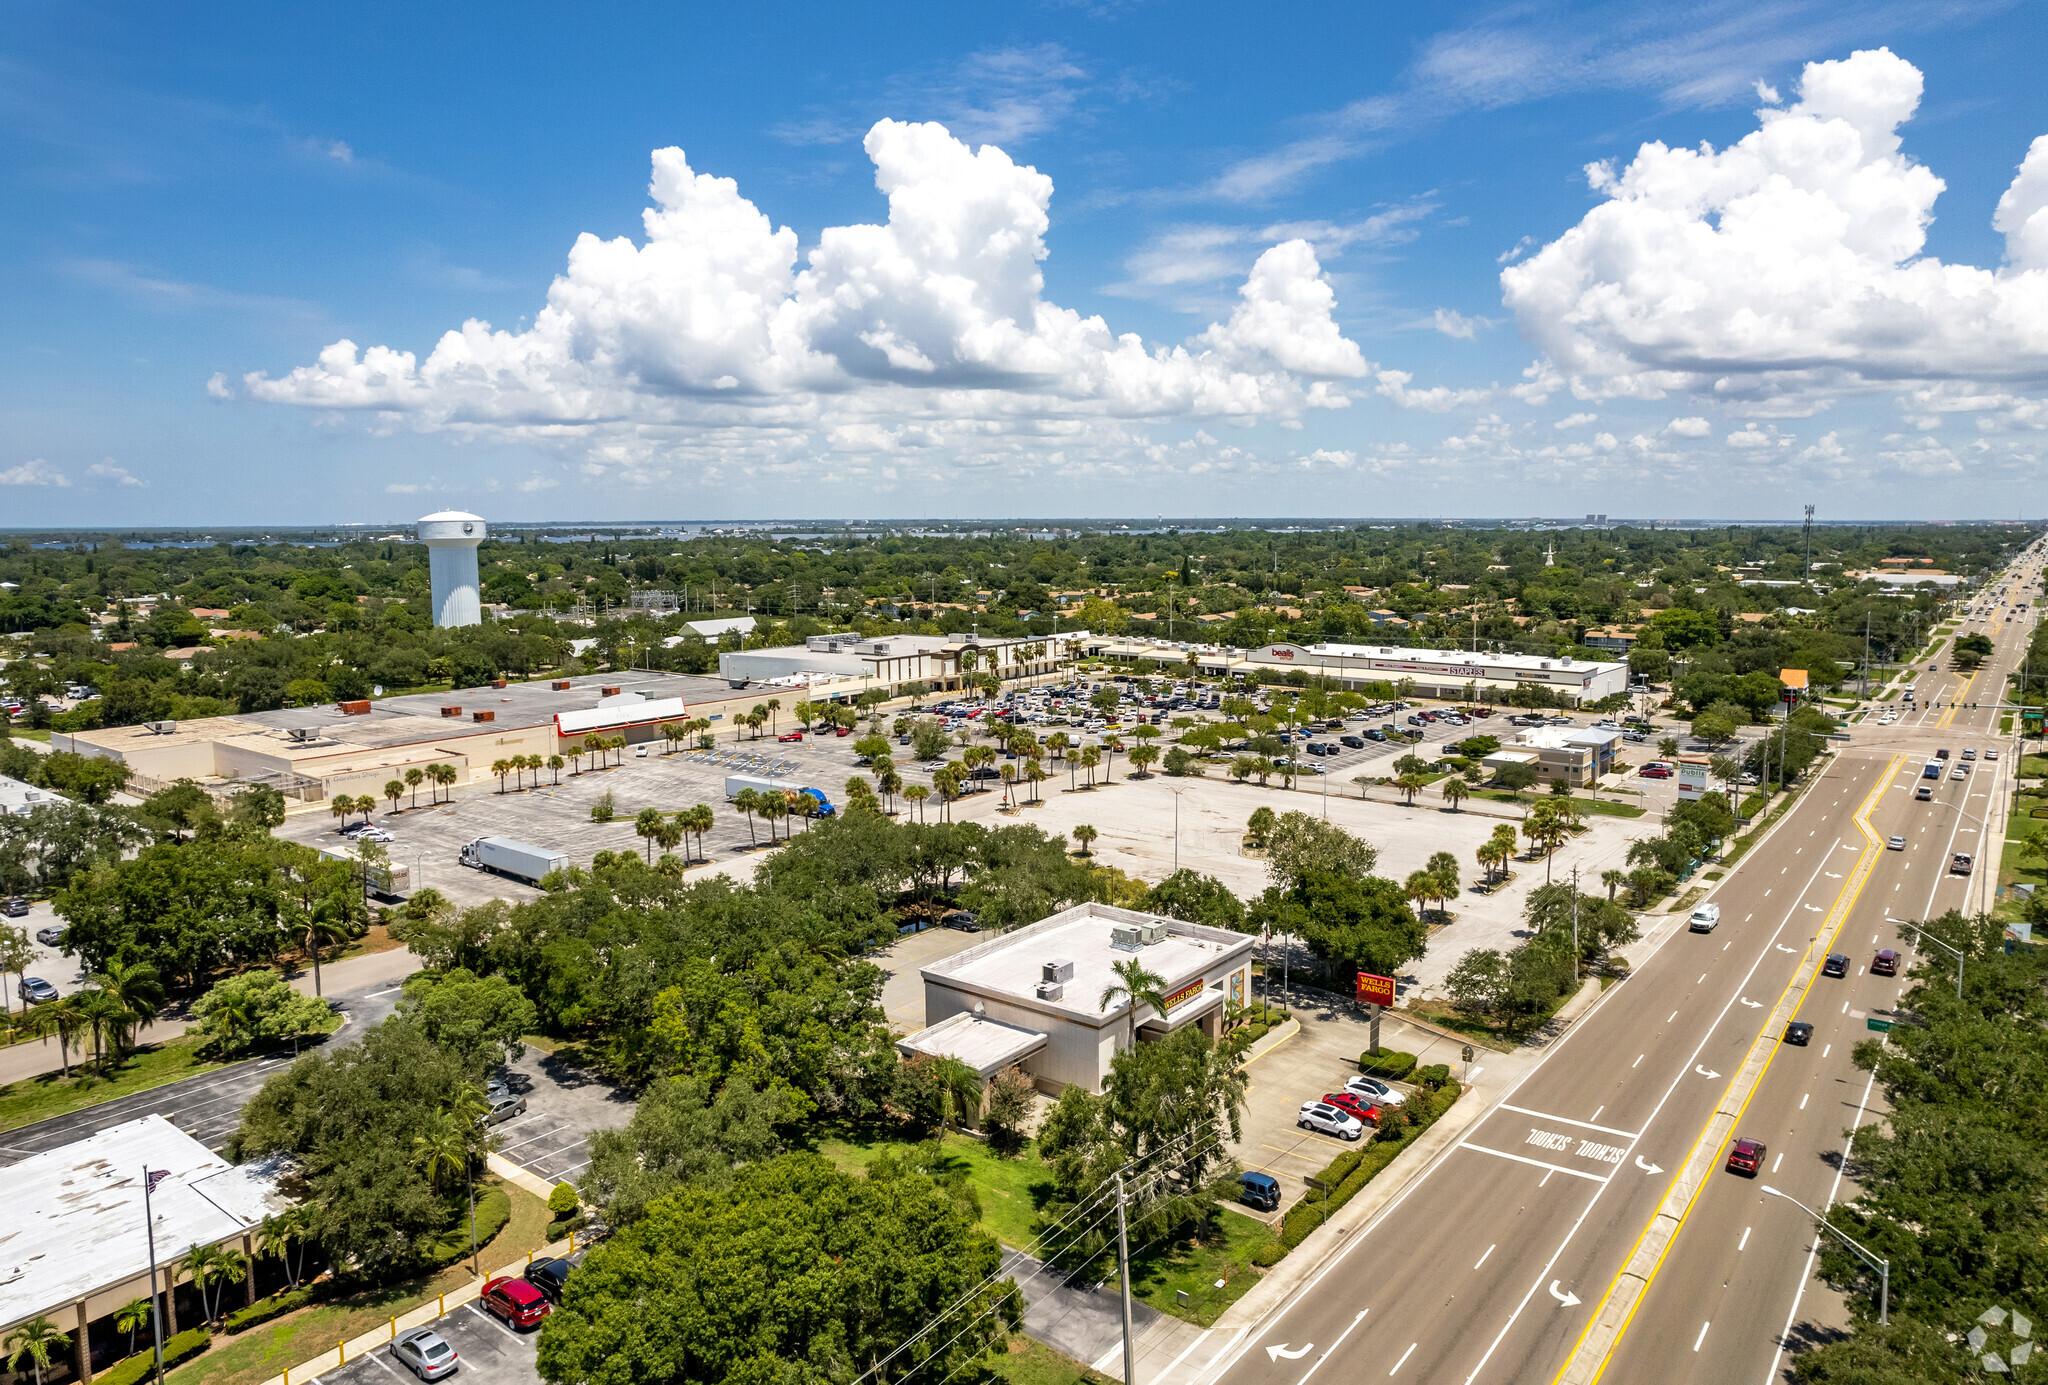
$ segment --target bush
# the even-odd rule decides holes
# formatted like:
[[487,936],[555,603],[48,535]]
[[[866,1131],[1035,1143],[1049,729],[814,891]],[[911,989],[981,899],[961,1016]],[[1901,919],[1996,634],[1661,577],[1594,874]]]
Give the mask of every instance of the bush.
[[1286,1243],[1276,1238],[1261,1245],[1255,1250],[1251,1258],[1253,1264],[1263,1268],[1269,1268],[1285,1256],[1289,1248]]
[[[475,1214],[475,1244],[479,1249],[485,1246],[504,1228],[510,1217],[510,1197],[503,1188],[494,1186],[478,1190]],[[451,1264],[467,1256],[470,1250],[469,1220],[466,1206],[449,1229],[422,1247],[425,1259],[433,1265]]]
[[[154,1373],[154,1349],[127,1358],[94,1375],[96,1385],[139,1385]],[[210,1345],[210,1334],[203,1328],[195,1328],[176,1334],[163,1344],[163,1359],[166,1370],[204,1351]]]
[[613,793],[607,789],[593,804],[590,810],[591,821],[605,823],[613,821],[616,815],[616,805]]
[[321,1287],[306,1285],[298,1289],[278,1293],[227,1315],[222,1325],[225,1333],[234,1334],[314,1302],[324,1296]]
[[573,1185],[565,1181],[557,1183],[551,1191],[548,1198],[548,1209],[556,1220],[564,1219],[574,1213],[580,1205],[580,1199]]
[[1414,1070],[1418,1061],[1414,1054],[1384,1050],[1376,1057],[1368,1051],[1361,1053],[1358,1063],[1361,1073],[1390,1081],[1405,1080]]
[[1426,1089],[1433,1091],[1442,1087],[1451,1078],[1448,1064],[1435,1064],[1418,1069],[1413,1080]]

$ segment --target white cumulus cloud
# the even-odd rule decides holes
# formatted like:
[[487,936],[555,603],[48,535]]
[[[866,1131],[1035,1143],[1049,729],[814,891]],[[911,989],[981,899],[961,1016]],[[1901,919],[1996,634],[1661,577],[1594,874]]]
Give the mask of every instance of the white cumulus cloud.
[[1577,412],[1556,421],[1552,425],[1554,429],[1563,430],[1585,426],[1597,421],[1599,415],[1589,412]]
[[1923,94],[1921,72],[1885,48],[1805,66],[1794,105],[1758,110],[1759,128],[1726,150],[1645,144],[1626,168],[1590,165],[1588,179],[1607,198],[1562,236],[1500,274],[1507,301],[1527,333],[1580,398],[1651,397],[1692,390],[1752,401],[1774,413],[1812,412],[1834,392],[1946,379],[1995,380],[2033,388],[2048,381],[2048,141],[2037,140],[1998,209],[1995,226],[2007,236],[2007,267],[1998,271],[1942,262],[1922,253],[1942,180],[1905,154],[1898,128],[1912,116]]
[[68,487],[71,483],[65,475],[42,458],[37,458],[0,471],[0,486]]
[[92,478],[124,487],[142,488],[148,485],[146,481],[108,459],[94,464],[87,468],[86,474]]
[[1690,416],[1672,419],[1665,427],[1666,432],[1674,435],[1691,438],[1706,437],[1711,431],[1712,424],[1704,417]]
[[881,120],[864,141],[890,212],[885,223],[827,227],[800,267],[798,238],[741,195],[736,182],[692,169],[680,148],[656,150],[643,241],[579,236],[530,328],[508,332],[474,319],[445,334],[423,361],[408,350],[338,341],[287,375],[245,374],[238,391],[255,399],[380,415],[379,424],[579,442],[607,467],[667,445],[718,453],[766,447],[799,464],[806,448],[858,424],[892,437],[913,421],[938,446],[987,448],[995,437],[1118,420],[1293,418],[1305,409],[1345,407],[1351,398],[1341,384],[1372,370],[1334,320],[1335,295],[1307,238],[1285,239],[1257,256],[1228,317],[1181,345],[1151,345],[1042,296],[1052,179],[990,144],[971,149],[941,126]]

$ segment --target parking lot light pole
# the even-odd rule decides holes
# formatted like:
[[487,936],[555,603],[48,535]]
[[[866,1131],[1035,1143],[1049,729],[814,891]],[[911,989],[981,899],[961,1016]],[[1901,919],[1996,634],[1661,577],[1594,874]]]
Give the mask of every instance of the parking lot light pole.
[[1792,1196],[1769,1185],[1764,1185],[1761,1190],[1767,1195],[1784,1198],[1808,1213],[1819,1227],[1827,1231],[1847,1246],[1870,1267],[1879,1271],[1881,1277],[1880,1294],[1880,1325],[1888,1325],[1889,1273],[1889,1260],[1875,1255],[1827,1222],[1823,1217]]

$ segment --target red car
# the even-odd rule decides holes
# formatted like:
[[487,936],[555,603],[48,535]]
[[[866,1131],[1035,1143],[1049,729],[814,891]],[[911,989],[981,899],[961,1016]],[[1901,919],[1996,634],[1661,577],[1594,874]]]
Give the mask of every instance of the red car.
[[792,731],[794,732],[780,734],[777,738],[779,742],[801,742],[804,734],[800,731]]
[[840,737],[844,737],[850,734],[851,728],[844,726],[839,726],[834,729],[834,734]]
[[1899,960],[1898,953],[1891,949],[1883,949],[1876,953],[1871,966],[1871,972],[1876,975],[1895,976],[1898,970]]
[[1651,763],[1643,766],[1639,771],[1639,777],[1660,778],[1669,778],[1673,773],[1668,766],[1658,763]]
[[1325,1093],[1320,1099],[1324,1102],[1343,1110],[1368,1125],[1377,1125],[1379,1111],[1377,1106],[1348,1091]]
[[516,1329],[534,1328],[551,1312],[551,1306],[539,1288],[522,1278],[500,1277],[486,1281],[481,1294],[482,1307]]
[[1754,1176],[1759,1173],[1766,1154],[1766,1147],[1762,1142],[1746,1139],[1737,1139],[1731,1149],[1726,1164],[1727,1171]]

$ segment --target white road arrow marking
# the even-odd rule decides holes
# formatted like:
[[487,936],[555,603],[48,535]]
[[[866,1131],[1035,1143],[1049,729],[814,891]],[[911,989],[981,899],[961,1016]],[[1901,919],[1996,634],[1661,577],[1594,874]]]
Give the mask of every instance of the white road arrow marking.
[[1761,1008],[1761,1003],[1749,999],[1745,997],[1741,1001],[1742,1005],[1749,1008]]
[[1313,1349],[1313,1343],[1306,1344],[1300,1348],[1290,1350],[1285,1343],[1268,1346],[1269,1359],[1275,1360],[1280,1359],[1297,1360]]
[[1637,1167],[1649,1174],[1661,1173],[1664,1169],[1653,1163],[1646,1163],[1639,1154],[1634,1161]]
[[1574,1293],[1559,1290],[1559,1281],[1554,1279],[1550,1285],[1549,1292],[1563,1307],[1577,1306],[1581,1301]]
[[1794,953],[1798,950],[1779,943],[1776,947],[1778,951],[1788,953]]
[[1836,878],[1838,879],[1843,878],[1840,874],[1832,872],[1825,872],[1831,878]]
[[1696,1072],[1705,1077],[1712,1079],[1721,1076],[1718,1072],[1707,1069],[1701,1065],[1696,1065]]

